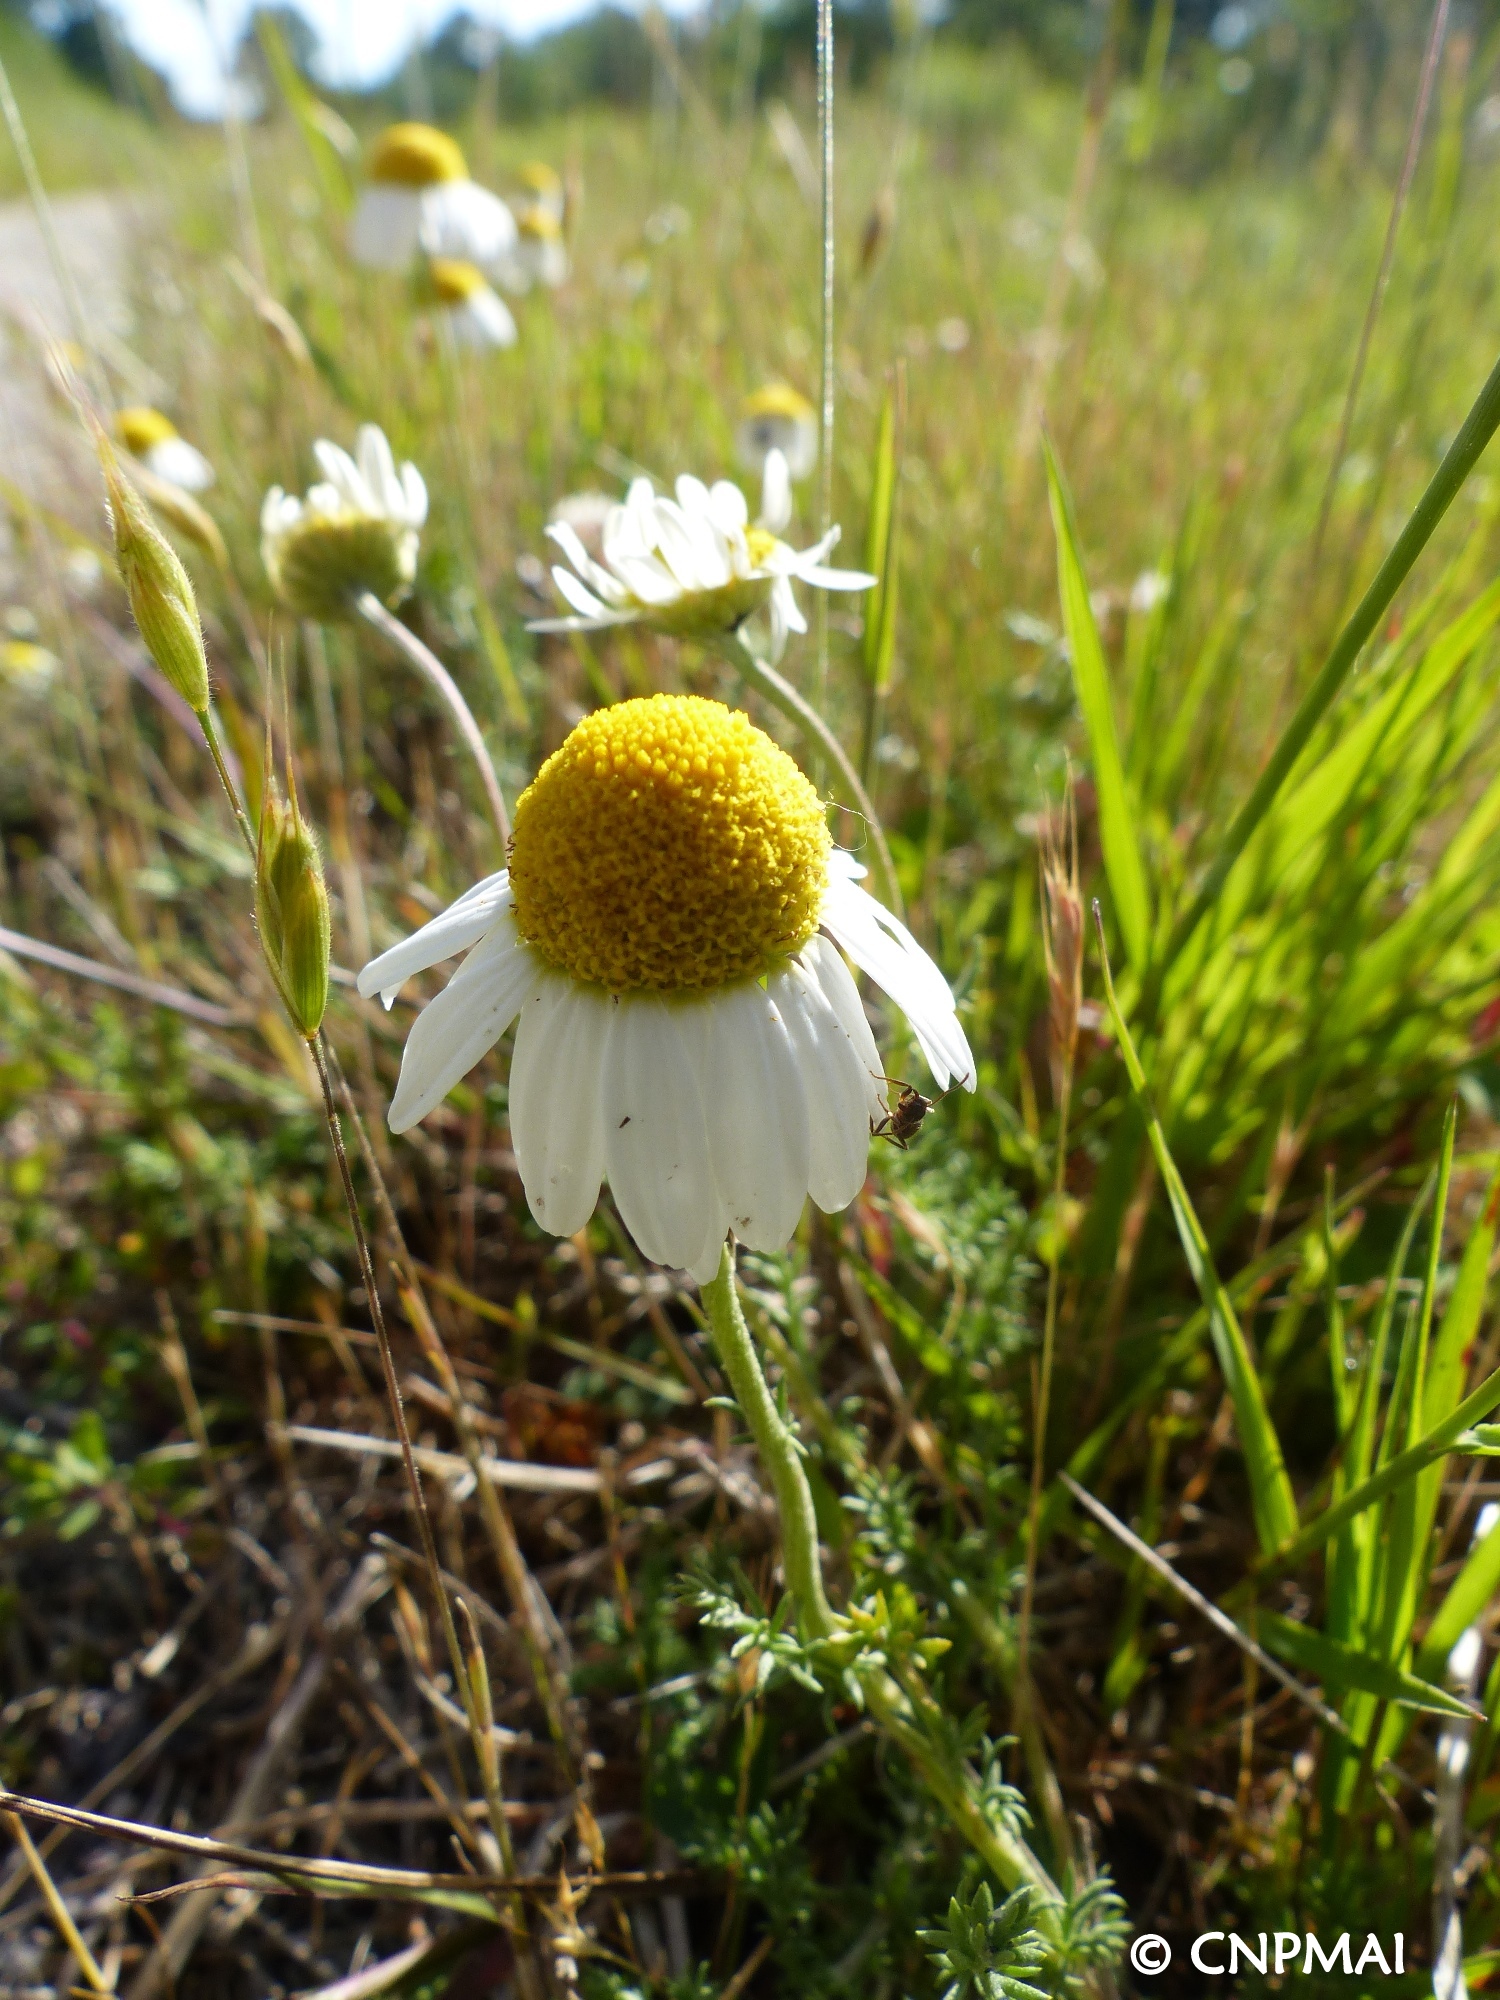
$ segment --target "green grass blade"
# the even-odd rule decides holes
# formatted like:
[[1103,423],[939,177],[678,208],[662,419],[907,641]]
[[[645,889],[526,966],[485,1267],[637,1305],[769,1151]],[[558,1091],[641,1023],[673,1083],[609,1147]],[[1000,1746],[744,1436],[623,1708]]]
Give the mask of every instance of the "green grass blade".
[[1455,1717],[1473,1717],[1472,1707],[1443,1690],[1394,1665],[1337,1642],[1301,1624],[1264,1610],[1257,1613],[1255,1632],[1268,1649],[1292,1665],[1315,1675],[1326,1689],[1363,1692],[1403,1706]]
[[1424,1679],[1441,1673],[1449,1653],[1463,1631],[1484,1613],[1500,1585],[1500,1519],[1496,1521],[1486,1536],[1472,1549],[1460,1573],[1451,1584],[1424,1637],[1415,1662],[1415,1671]]
[[[1421,1520],[1421,1498],[1432,1475],[1430,1471],[1398,1488],[1391,1512],[1389,1532],[1380,1544],[1374,1582],[1383,1610],[1381,1652],[1393,1665],[1404,1652],[1430,1560],[1430,1545]],[[1415,1444],[1429,1425],[1424,1422],[1424,1396],[1427,1374],[1427,1359],[1456,1133],[1457,1103],[1451,1103],[1445,1118],[1423,1291],[1413,1338],[1406,1415],[1406,1445]],[[1394,1395],[1387,1425],[1387,1440],[1394,1437],[1403,1412]],[[1441,1477],[1441,1465],[1433,1469]]]
[[1173,1159],[1146,1090],[1144,1071],[1118,1005],[1096,902],[1095,913],[1108,1007],[1130,1081],[1147,1123],[1148,1135],[1167,1194],[1187,1262],[1209,1315],[1210,1330],[1225,1383],[1234,1406],[1238,1433],[1250,1484],[1253,1511],[1263,1551],[1269,1556],[1297,1530],[1298,1512],[1280,1444],[1269,1414],[1259,1377],[1232,1304],[1215,1267],[1208,1241]]
[[1500,364],[1496,363],[1423,495],[1282,734],[1250,794],[1233,821],[1217,855],[1192,902],[1175,924],[1162,959],[1169,966],[1214,904],[1229,873],[1259,825],[1418,558],[1500,424]]
[[1267,1567],[1280,1570],[1297,1563],[1364,1511],[1451,1451],[1463,1431],[1500,1405],[1500,1368],[1487,1376],[1451,1415],[1308,1524],[1297,1536],[1271,1555]]
[[348,168],[325,128],[326,111],[297,68],[277,22],[269,11],[257,12],[255,29],[264,58],[286,105],[298,125],[326,200],[337,213],[346,213],[353,204],[353,189]]
[[1080,554],[1071,502],[1049,440],[1043,440],[1053,522],[1056,536],[1059,592],[1071,657],[1074,682],[1089,739],[1097,795],[1100,836],[1114,910],[1130,963],[1139,969],[1146,960],[1151,924],[1147,884],[1137,844],[1120,749],[1107,670]]

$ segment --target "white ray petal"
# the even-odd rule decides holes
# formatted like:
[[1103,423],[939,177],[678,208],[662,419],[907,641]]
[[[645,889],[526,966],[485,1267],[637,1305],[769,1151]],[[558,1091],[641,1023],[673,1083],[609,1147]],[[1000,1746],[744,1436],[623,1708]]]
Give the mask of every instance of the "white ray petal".
[[428,510],[428,494],[424,479],[415,465],[408,461],[401,467],[401,475],[406,521],[412,528],[420,528],[426,521]]
[[716,587],[728,580],[727,572],[717,576],[712,573],[712,553],[695,529],[695,525],[675,502],[660,499],[656,506],[657,545],[661,557],[681,591],[687,593]]
[[857,592],[874,588],[879,581],[873,574],[851,570],[833,569],[812,563],[799,563],[794,572],[798,579],[813,587],[835,591]]
[[215,483],[214,469],[205,456],[186,440],[180,437],[169,437],[148,448],[144,460],[149,470],[158,477],[188,492],[204,491]]
[[554,565],[552,569],[553,580],[559,592],[575,611],[590,619],[609,616],[609,607],[598,599],[572,572],[559,565]]
[[357,989],[364,998],[380,992],[388,1008],[404,980],[476,944],[510,906],[508,870],[502,870],[482,880],[426,925],[367,964],[358,975]]
[[847,1206],[863,1183],[867,1169],[870,1127],[870,1078],[860,1055],[813,973],[795,961],[769,981],[770,991],[781,1011],[796,1054],[804,1091],[809,1134],[808,1192],[820,1208],[831,1214]]
[[546,974],[521,1010],[511,1065],[509,1105],[513,1147],[531,1211],[538,1223],[558,1236],[572,1236],[587,1223],[595,1207],[604,1170],[604,1143],[601,1080],[613,1001],[556,974]]
[[427,255],[468,261],[485,268],[495,268],[505,263],[513,252],[518,233],[512,212],[500,198],[467,179],[442,182],[423,191],[420,230],[420,246]]
[[823,937],[814,937],[799,955],[802,964],[813,978],[849,1040],[858,1063],[866,1124],[884,1114],[883,1067],[865,1011],[852,975],[836,947]]
[[831,879],[822,912],[822,924],[857,965],[868,974],[906,1015],[940,1090],[956,1079],[971,1091],[977,1087],[977,1071],[968,1041],[958,1021],[952,993],[939,968],[901,923],[864,891],[845,880]]
[[364,424],[359,429],[356,442],[356,459],[362,479],[375,500],[377,511],[386,518],[401,518],[404,496],[397,477],[393,454],[388,439],[378,425]]
[[710,1041],[705,1097],[716,1180],[734,1233],[754,1250],[779,1251],[795,1229],[809,1185],[809,1128],[798,1056],[778,1001],[756,982],[718,991],[700,1010],[708,1016]]
[[470,954],[443,991],[419,1015],[407,1039],[398,1083],[388,1116],[392,1132],[402,1133],[425,1117],[500,1038],[525,1003],[542,970],[532,951],[516,939],[512,924],[501,922]]
[[728,537],[742,536],[748,524],[748,505],[744,494],[739,486],[728,480],[722,480],[715,483],[708,491],[708,511],[716,527]]
[[[314,441],[313,452],[329,486],[337,496],[341,505],[361,514],[374,515],[380,511],[376,498],[355,461],[348,453],[324,438]],[[315,504],[322,489],[315,487],[307,495],[309,504]]]
[[575,528],[567,521],[554,521],[547,525],[545,532],[563,551],[579,575],[604,602],[617,605],[623,602],[625,593],[617,578],[590,556]]
[[686,1045],[673,1007],[650,995],[614,1001],[603,1089],[606,1172],[621,1216],[642,1252],[655,1263],[682,1268],[699,1257],[722,1209],[710,1162],[706,1124],[692,1049]]

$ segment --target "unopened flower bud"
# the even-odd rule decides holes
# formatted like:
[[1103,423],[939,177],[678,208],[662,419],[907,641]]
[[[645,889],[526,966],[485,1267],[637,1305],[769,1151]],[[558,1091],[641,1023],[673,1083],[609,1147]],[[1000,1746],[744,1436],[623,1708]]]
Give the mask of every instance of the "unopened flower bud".
[[261,814],[255,878],[255,911],[261,944],[278,990],[299,1033],[309,1040],[317,1034],[327,1003],[331,941],[329,902],[316,838],[301,817],[294,786],[288,800],[283,800],[274,785],[268,787]]
[[168,681],[198,715],[206,714],[209,706],[209,678],[203,634],[192,583],[179,557],[156,525],[139,493],[125,476],[110,441],[100,432],[95,439],[108,493],[108,506],[118,566],[138,629],[150,655]]

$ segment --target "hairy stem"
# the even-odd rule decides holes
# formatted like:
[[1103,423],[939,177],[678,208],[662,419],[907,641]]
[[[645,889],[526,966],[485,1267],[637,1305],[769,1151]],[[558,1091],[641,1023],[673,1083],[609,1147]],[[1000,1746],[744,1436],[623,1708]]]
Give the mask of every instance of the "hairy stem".
[[454,680],[436,656],[368,590],[358,595],[353,605],[359,616],[401,652],[443,700],[478,769],[503,855],[509,845],[510,823],[499,781],[478,723]]
[[782,1529],[783,1562],[787,1586],[797,1608],[799,1626],[807,1638],[828,1638],[838,1627],[824,1590],[816,1522],[811,1494],[795,1440],[776,1407],[759,1363],[737,1296],[732,1248],[725,1242],[717,1276],[700,1291],[717,1350],[737,1402],[748,1423],[762,1461],[772,1483]]

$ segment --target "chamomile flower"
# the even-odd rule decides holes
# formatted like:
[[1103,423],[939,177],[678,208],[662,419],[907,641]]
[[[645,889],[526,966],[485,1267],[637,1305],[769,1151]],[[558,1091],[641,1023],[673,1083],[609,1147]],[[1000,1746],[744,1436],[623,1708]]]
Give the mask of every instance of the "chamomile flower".
[[300,499],[275,486],[266,494],[261,517],[263,561],[276,594],[299,616],[332,622],[349,616],[352,600],[366,589],[387,605],[405,595],[415,579],[420,530],[427,515],[428,495],[420,473],[409,461],[397,470],[388,440],[377,426],[365,425],[359,431],[355,458],[326,440],[318,440],[312,449],[325,478]]
[[356,261],[376,269],[405,270],[419,256],[465,260],[488,270],[500,268],[514,252],[517,235],[514,217],[502,199],[471,181],[461,148],[447,134],[421,123],[400,123],[387,128],[376,141],[369,160],[366,180],[351,223],[350,246]]
[[427,926],[365,967],[358,990],[391,1003],[404,980],[462,951],[464,962],[410,1030],[389,1121],[399,1133],[426,1116],[517,1020],[509,1096],[513,1146],[530,1208],[544,1229],[571,1236],[590,1219],[604,1178],[635,1241],[652,1261],[712,1279],[728,1231],[755,1250],[778,1250],[794,1230],[807,1195],[828,1212],[850,1203],[864,1180],[871,1129],[886,1112],[881,1062],[846,958],[870,975],[905,1013],[939,1086],[975,1086],[975,1065],[944,976],[905,928],[859,886],[860,864],[831,845],[821,800],[794,762],[742,713],[698,697],[660,695],[617,703],[584,719],[546,763],[517,805],[509,869],[483,880]]
[[446,326],[458,346],[479,351],[515,346],[518,334],[511,312],[475,264],[449,259],[432,259],[428,267],[428,284]]
[[133,406],[117,411],[114,426],[119,443],[157,478],[188,492],[201,492],[215,483],[215,470],[205,456],[179,434],[172,422],[161,412],[148,406]]
[[510,200],[518,231],[517,242],[501,281],[522,292],[535,283],[553,289],[567,280],[570,265],[564,229],[568,207],[562,181],[549,165],[534,161],[521,169],[522,192]]
[[675,499],[657,495],[649,479],[637,478],[604,523],[602,561],[593,559],[566,521],[552,521],[547,530],[573,567],[554,566],[553,579],[574,615],[532,623],[538,631],[589,631],[639,621],[671,635],[704,637],[736,630],[762,612],[767,626],[765,649],[773,661],[780,658],[789,632],[808,629],[792,590],[794,579],[825,590],[860,591],[875,585],[872,575],[824,567],[824,559],[839,539],[837,528],[811,549],[798,552],[778,537],[791,515],[786,461],[775,451],[768,455],[762,517],[751,525],[744,493],[729,481],[708,486],[686,474],[676,481]]
[[763,386],[746,399],[736,434],[736,446],[741,462],[750,470],[760,472],[772,451],[781,451],[793,480],[807,478],[817,463],[819,430],[817,414],[812,405],[792,387],[776,380]]

